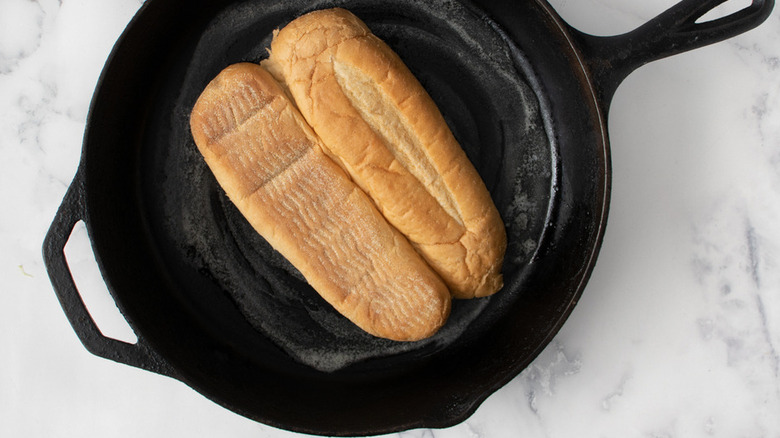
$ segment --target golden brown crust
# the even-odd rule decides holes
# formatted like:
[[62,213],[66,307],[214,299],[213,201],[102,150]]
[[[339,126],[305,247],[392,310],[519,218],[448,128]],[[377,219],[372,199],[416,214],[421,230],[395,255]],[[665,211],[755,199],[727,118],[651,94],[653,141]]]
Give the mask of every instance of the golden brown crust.
[[280,85],[259,65],[242,63],[225,68],[203,91],[191,114],[191,130],[198,147],[221,186],[253,227],[298,269],[317,292],[340,312],[364,330],[377,336],[402,341],[419,340],[432,335],[443,325],[449,315],[450,295],[446,287],[399,232],[389,225],[370,200],[322,150],[318,138],[285,95]]
[[434,102],[400,59],[388,46],[371,33],[364,23],[348,11],[339,8],[312,12],[293,21],[276,34],[271,45],[270,56],[263,64],[279,81],[284,83],[307,121],[322,140],[327,152],[373,200],[386,219],[406,236],[417,250],[445,281],[456,298],[467,298],[491,295],[502,287],[501,269],[506,245],[506,236],[503,223],[483,182],[450,131]]

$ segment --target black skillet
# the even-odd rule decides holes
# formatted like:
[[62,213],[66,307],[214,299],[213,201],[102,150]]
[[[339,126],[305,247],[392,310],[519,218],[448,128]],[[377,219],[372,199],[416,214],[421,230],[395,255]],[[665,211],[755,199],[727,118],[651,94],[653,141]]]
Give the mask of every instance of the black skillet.
[[[757,26],[770,14],[774,0],[757,0],[739,12],[703,24],[696,21],[725,0],[684,0],[633,32],[612,38],[585,35],[567,25],[544,0],[462,2],[453,0],[242,1],[147,0],[114,47],[99,81],[88,117],[80,166],[46,238],[43,253],[57,296],[81,341],[93,354],[179,379],[213,401],[254,420],[285,429],[322,435],[370,435],[421,427],[445,427],[464,421],[484,399],[523,370],[551,340],[576,304],[594,266],[606,223],[610,189],[610,158],[605,119],[613,92],[625,76],[644,63],[729,38]],[[264,59],[272,31],[306,11],[334,6],[349,8],[400,54],[431,94],[486,183],[506,223],[509,242],[504,268],[505,288],[492,298],[456,302],[448,325],[431,340],[408,344],[379,340],[363,334],[325,304],[292,267],[255,234],[222,193],[196,151],[187,126],[189,111],[204,85],[229,63]],[[103,336],[92,320],[73,282],[63,250],[75,223],[85,222],[97,261],[110,292],[139,339],[132,345]]]

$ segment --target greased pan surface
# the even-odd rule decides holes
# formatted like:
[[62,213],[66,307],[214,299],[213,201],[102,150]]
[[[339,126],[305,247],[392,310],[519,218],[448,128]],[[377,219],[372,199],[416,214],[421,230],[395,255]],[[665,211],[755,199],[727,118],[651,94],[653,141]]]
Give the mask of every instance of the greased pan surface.
[[[155,125],[145,143],[150,146],[142,164],[142,182],[151,183],[144,192],[154,234],[168,259],[183,262],[173,269],[183,282],[193,281],[189,289],[202,288],[204,278],[197,273],[204,270],[216,278],[206,278],[232,300],[249,324],[300,363],[328,372],[369,359],[399,354],[425,354],[445,347],[466,332],[491,300],[457,301],[448,324],[435,337],[416,343],[399,343],[370,337],[333,311],[304,281],[301,275],[271,248],[248,224],[218,187],[189,136],[189,114],[202,89],[227,65],[241,61],[258,62],[266,57],[273,30],[286,23],[280,18],[267,19],[267,11],[250,3],[224,8],[209,24],[190,56],[180,61],[188,64],[185,74],[162,86],[174,94],[153,110],[152,120],[171,118],[170,129]],[[518,243],[508,259],[507,273],[522,269],[535,250],[549,211],[553,170],[552,151],[543,128],[540,106],[531,88],[518,73],[523,61],[508,49],[498,33],[475,12],[453,2],[448,9],[413,2],[402,8],[390,3],[379,7],[356,3],[349,8],[366,19],[381,38],[392,43],[443,108],[450,125],[489,186],[494,188],[495,200],[510,218],[524,218],[506,223]],[[520,176],[520,161],[539,168]],[[159,191],[157,181],[168,180],[170,189]],[[235,41],[237,33],[257,36]],[[286,11],[285,17],[294,17],[299,8]],[[193,305],[207,303],[199,297]],[[202,311],[212,311],[209,304]]]
[[[664,16],[670,31],[658,34],[658,21],[632,38],[597,39],[568,28],[543,0],[513,2],[411,1],[149,1],[144,5],[116,45],[100,79],[90,111],[79,170],[45,241],[44,252],[55,290],[79,337],[94,354],[177,378],[214,401],[252,419],[281,428],[322,435],[369,435],[420,427],[442,427],[463,421],[485,398],[527,366],[556,333],[577,302],[595,262],[607,217],[610,178],[605,116],[611,93],[626,74],[644,62],[728,37],[762,22],[773,2],[757,0],[747,12],[703,29],[693,21],[720,2],[683,1]],[[505,288],[493,297],[456,303],[449,324],[430,340],[403,345],[368,337],[338,315],[253,231],[221,191],[198,154],[188,130],[188,115],[200,91],[222,68],[234,62],[263,60],[274,29],[311,10],[336,6],[349,8],[400,55],[432,96],[489,189],[507,227],[508,249],[504,267]],[[62,251],[74,223],[85,221],[107,287],[140,340],[132,345],[103,337],[92,322],[69,275]],[[685,29],[704,33],[691,41],[675,40]]]

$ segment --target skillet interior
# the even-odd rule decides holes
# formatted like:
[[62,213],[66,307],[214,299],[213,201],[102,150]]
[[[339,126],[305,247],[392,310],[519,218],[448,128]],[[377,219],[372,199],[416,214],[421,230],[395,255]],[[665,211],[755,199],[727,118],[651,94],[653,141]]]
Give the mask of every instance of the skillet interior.
[[[477,8],[446,0],[427,6],[404,0],[377,2],[357,0],[334,3],[303,1],[282,2],[250,1],[229,5],[218,2],[149,2],[127,30],[104,74],[91,111],[83,158],[90,236],[110,291],[137,334],[172,365],[177,377],[228,408],[268,424],[310,433],[369,434],[414,427],[451,425],[475,409],[480,401],[527,365],[550,340],[574,305],[592,266],[606,210],[608,162],[598,111],[574,66],[570,50],[546,4],[530,1],[510,6],[485,2]],[[331,310],[247,224],[222,193],[198,155],[188,131],[188,113],[204,85],[229,63],[263,59],[272,31],[305,11],[334,6],[347,7],[359,16],[402,57],[432,95],[486,183],[507,225],[509,245],[504,271],[506,288],[490,299],[457,302],[449,325],[431,340],[413,344],[399,344],[366,337]]]
[[[272,13],[254,1],[227,7],[210,22],[192,53],[182,52],[167,70],[180,69],[178,74],[168,74],[160,88],[164,96],[151,115],[141,159],[144,204],[154,235],[180,288],[181,298],[204,319],[210,318],[216,322],[208,326],[221,336],[234,340],[247,335],[230,332],[225,323],[244,317],[255,329],[301,363],[329,372],[368,359],[375,359],[399,354],[426,355],[446,347],[459,337],[487,307],[495,314],[493,301],[511,300],[522,288],[509,288],[494,299],[457,301],[446,327],[427,341],[412,343],[391,342],[369,336],[339,315],[306,284],[302,276],[251,228],[218,186],[193,143],[189,130],[189,112],[206,83],[227,65],[242,61],[258,62],[266,57],[273,31],[300,12],[325,6],[290,2]],[[501,38],[479,15],[453,3],[449,8],[427,8],[414,1],[407,4],[388,2],[378,6],[354,1],[348,8],[363,17],[376,34],[392,45],[417,75],[441,107],[450,126],[488,185],[506,222],[511,242],[504,275],[509,279],[516,278],[535,250],[546,220],[551,191],[553,161],[535,95],[518,74],[519,66]],[[230,313],[238,310],[243,317]]]

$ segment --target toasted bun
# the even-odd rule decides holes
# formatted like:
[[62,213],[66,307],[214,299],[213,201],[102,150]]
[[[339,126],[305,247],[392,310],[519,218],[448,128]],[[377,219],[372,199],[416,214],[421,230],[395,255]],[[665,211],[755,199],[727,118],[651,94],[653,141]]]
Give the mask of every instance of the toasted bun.
[[506,235],[502,220],[481,178],[454,137],[434,102],[398,56],[354,15],[343,9],[329,9],[312,12],[296,19],[276,33],[271,45],[270,57],[262,63],[289,91],[302,114],[320,138],[326,151],[372,199],[386,219],[406,236],[417,250],[443,279],[456,298],[470,298],[491,295],[502,287],[501,269],[506,246]]
[[227,67],[203,91],[191,114],[191,130],[198,148],[221,186],[251,225],[302,273],[312,287],[338,311],[364,330],[376,336],[401,341],[412,341],[429,337],[443,325],[449,315],[451,298],[448,289],[403,236],[386,221],[365,193],[352,182],[347,174],[323,152],[320,141],[270,74],[258,65],[243,63]]

